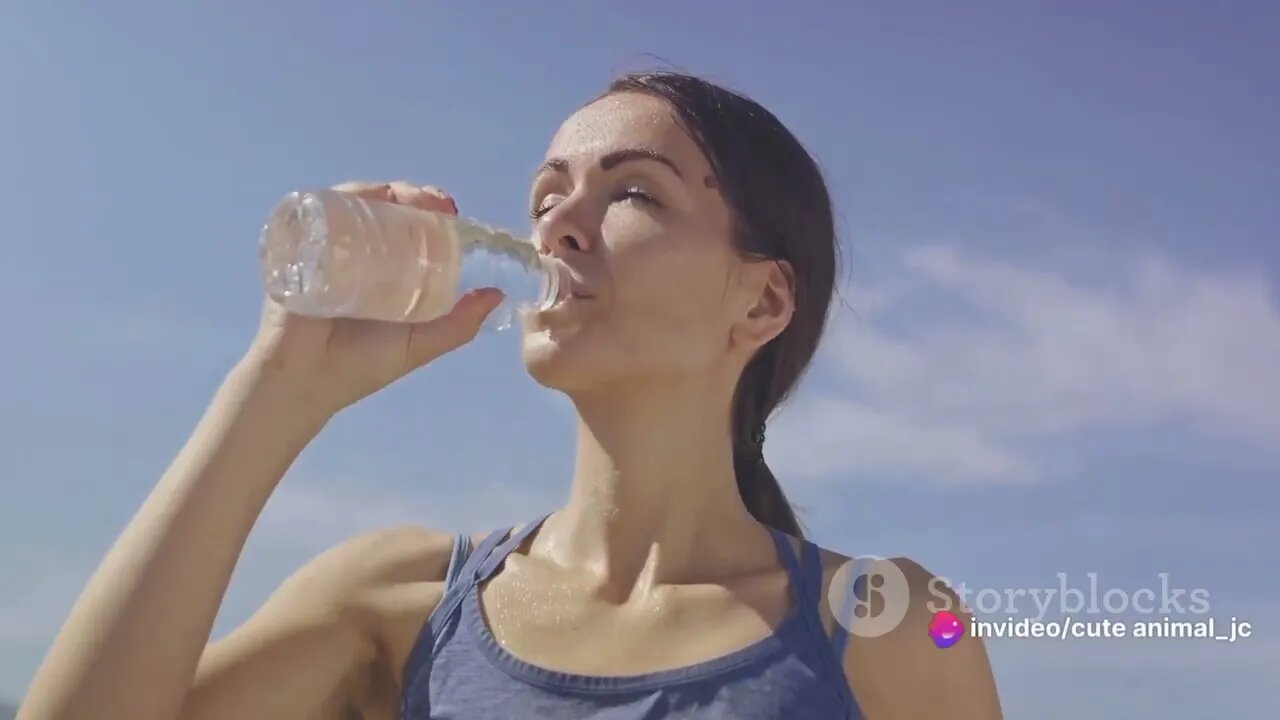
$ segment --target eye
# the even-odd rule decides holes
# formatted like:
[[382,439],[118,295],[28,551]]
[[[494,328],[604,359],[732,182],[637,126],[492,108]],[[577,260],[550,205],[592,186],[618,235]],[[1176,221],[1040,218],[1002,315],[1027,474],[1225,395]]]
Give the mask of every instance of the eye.
[[530,211],[530,219],[538,220],[556,207],[545,199]]
[[[629,187],[619,193],[614,200],[619,201],[637,201],[654,205],[660,205],[656,198],[650,193],[638,187]],[[536,221],[555,208],[555,204],[544,200],[537,206],[530,211],[530,218]]]
[[638,200],[642,202],[657,205],[659,204],[654,196],[646,191],[638,187],[629,187],[621,192],[616,199],[621,200]]

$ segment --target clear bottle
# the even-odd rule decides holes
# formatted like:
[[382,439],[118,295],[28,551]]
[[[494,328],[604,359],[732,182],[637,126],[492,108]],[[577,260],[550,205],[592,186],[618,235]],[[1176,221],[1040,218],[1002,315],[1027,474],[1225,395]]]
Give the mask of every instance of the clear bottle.
[[548,308],[554,303],[563,281],[564,267],[539,253],[531,242],[471,220],[394,203],[366,199],[331,189],[291,192],[272,211],[259,239],[261,272],[268,294],[289,311],[304,315],[421,323],[446,313],[461,293],[481,287],[497,287],[505,293],[505,301],[486,319],[486,327],[500,331],[510,326],[521,308]]

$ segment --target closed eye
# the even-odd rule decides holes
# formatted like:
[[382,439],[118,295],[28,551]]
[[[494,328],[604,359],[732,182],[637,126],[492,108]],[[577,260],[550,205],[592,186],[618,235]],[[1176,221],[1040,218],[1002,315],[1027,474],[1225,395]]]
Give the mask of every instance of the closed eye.
[[[637,187],[626,188],[614,198],[618,201],[638,201],[657,206],[661,205],[658,201],[652,194]],[[530,211],[530,218],[536,221],[541,218],[554,209],[555,205],[544,202]]]
[[530,212],[530,217],[536,221],[552,210],[557,205],[549,201],[552,196],[548,195],[541,200]]
[[645,203],[656,205],[660,204],[653,195],[637,187],[628,188],[618,195],[617,200],[638,200]]

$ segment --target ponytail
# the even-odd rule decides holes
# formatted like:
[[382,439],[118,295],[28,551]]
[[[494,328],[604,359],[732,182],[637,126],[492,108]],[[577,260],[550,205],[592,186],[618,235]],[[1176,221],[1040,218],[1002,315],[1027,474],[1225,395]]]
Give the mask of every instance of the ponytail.
[[761,350],[745,368],[739,382],[733,405],[734,468],[737,485],[743,503],[754,518],[759,522],[796,537],[803,537],[803,532],[793,507],[785,495],[779,482],[768,466],[763,455],[766,425],[765,417],[780,401],[772,381],[775,370],[775,347],[772,343]]
[[785,496],[777,479],[767,465],[762,455],[746,454],[735,452],[734,464],[738,488],[744,504],[757,521],[793,536],[803,538],[803,533],[792,506]]

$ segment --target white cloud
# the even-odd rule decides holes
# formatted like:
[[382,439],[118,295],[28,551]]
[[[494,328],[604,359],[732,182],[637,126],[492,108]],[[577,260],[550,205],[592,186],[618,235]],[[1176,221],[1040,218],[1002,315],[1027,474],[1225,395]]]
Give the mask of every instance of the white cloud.
[[799,411],[787,413],[768,449],[769,463],[786,468],[789,477],[820,478],[848,470],[853,462],[862,471],[888,475],[937,478],[944,481],[1017,480],[1030,477],[1033,469],[1026,460],[992,443],[973,429],[957,425],[931,424],[926,420],[913,420],[882,409],[837,398],[826,397],[804,402]]
[[1009,262],[969,257],[945,245],[914,248],[902,257],[902,275],[871,288],[858,321],[834,321],[819,362],[838,379],[842,390],[824,397],[810,392],[779,418],[775,457],[792,473],[813,478],[849,472],[898,475],[953,482],[1027,480],[1045,475],[1030,446],[1076,431],[1173,424],[1228,441],[1275,462],[1280,428],[1280,315],[1265,281],[1249,275],[1230,277],[1198,273],[1153,256],[1131,263],[1124,282],[1105,287],[1073,279],[1066,273],[1032,269]]

